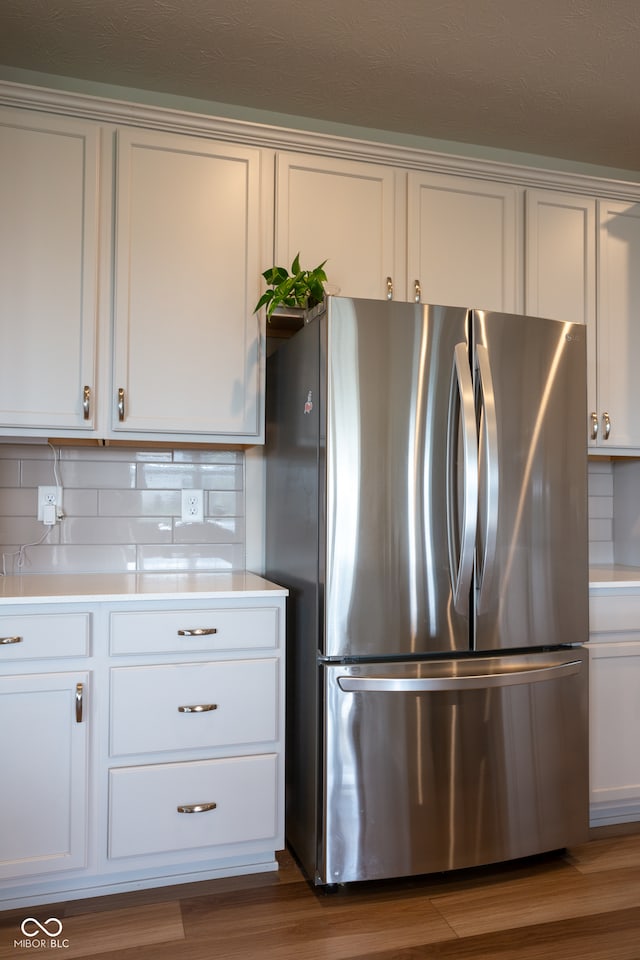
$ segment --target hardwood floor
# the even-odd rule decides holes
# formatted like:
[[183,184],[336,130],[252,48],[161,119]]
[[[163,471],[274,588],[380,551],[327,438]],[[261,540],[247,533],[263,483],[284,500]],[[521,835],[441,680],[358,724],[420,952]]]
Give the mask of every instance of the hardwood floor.
[[[89,957],[106,960],[517,960],[640,960],[640,832],[624,836],[606,836],[565,852],[506,865],[422,878],[343,887],[332,893],[315,892],[305,881],[290,854],[282,853],[279,873],[255,875],[65,903],[0,914],[0,960],[37,952],[13,944],[23,936],[19,925],[30,915],[43,922],[52,917],[61,919],[65,943],[54,954],[67,959]],[[43,948],[36,951],[51,957],[51,950]]]

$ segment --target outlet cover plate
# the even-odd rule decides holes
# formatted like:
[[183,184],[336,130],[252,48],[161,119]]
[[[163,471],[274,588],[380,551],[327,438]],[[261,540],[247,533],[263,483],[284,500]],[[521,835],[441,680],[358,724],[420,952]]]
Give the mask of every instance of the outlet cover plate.
[[183,522],[192,523],[202,523],[204,518],[204,491],[200,489],[182,489],[182,505],[181,518]]
[[44,510],[45,506],[55,505],[56,509],[56,513],[60,511],[62,506],[62,487],[58,486],[38,486],[37,513],[37,519],[43,523],[45,518]]

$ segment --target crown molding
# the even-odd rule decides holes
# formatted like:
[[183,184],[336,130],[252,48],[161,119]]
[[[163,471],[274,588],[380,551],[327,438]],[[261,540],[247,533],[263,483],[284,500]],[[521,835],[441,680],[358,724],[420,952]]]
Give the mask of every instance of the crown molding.
[[492,161],[363,139],[313,132],[266,124],[190,112],[0,80],[0,104],[117,125],[121,124],[171,132],[184,133],[252,146],[369,162],[410,170],[436,172],[531,187],[638,201],[640,197],[640,183],[500,161]]

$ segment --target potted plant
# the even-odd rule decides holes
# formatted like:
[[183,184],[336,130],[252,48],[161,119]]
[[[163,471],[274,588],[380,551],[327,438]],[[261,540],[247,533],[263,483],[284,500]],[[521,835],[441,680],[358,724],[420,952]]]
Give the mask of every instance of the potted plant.
[[255,313],[265,305],[268,322],[277,307],[308,309],[322,302],[326,293],[323,284],[327,279],[324,267],[326,260],[312,270],[303,270],[300,266],[298,253],[292,262],[290,274],[285,267],[275,266],[263,272],[262,276],[270,287],[260,298],[254,309]]

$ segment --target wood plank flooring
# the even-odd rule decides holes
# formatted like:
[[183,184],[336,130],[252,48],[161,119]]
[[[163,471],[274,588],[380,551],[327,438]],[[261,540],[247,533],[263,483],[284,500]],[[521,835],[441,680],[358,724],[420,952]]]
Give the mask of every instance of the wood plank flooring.
[[[23,937],[19,926],[28,915],[42,922],[53,916],[61,919],[66,946],[55,950],[56,957],[102,960],[517,960],[640,960],[640,832],[622,836],[605,836],[565,852],[501,866],[400,881],[350,885],[328,894],[311,889],[289,853],[282,853],[280,872],[225,879],[0,913],[0,960],[37,952],[13,944]],[[38,953],[51,956],[52,950],[39,948]]]

